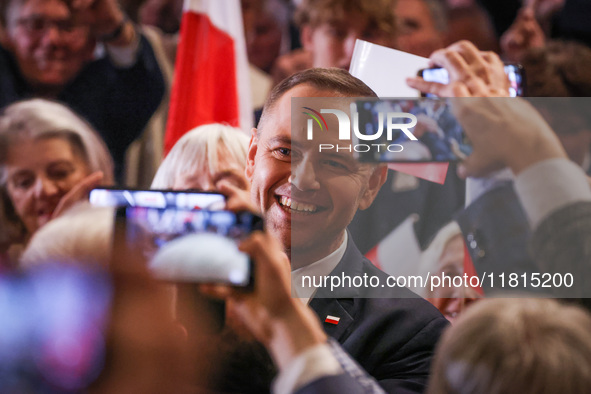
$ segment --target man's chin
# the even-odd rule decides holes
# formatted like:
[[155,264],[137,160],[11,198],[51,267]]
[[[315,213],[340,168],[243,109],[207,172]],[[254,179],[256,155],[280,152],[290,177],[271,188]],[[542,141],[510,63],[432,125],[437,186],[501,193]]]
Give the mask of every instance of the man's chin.
[[44,87],[50,89],[54,89],[62,87],[66,85],[70,79],[71,78],[67,78],[62,75],[50,75],[48,76],[43,78],[39,80],[39,85],[40,87]]
[[300,223],[294,225],[294,223],[274,220],[268,216],[266,223],[266,228],[275,238],[279,240],[285,251],[289,253],[293,264],[293,257],[301,261],[306,259],[306,265],[329,254],[331,249],[334,245],[336,236],[332,238],[329,233],[324,233],[313,226],[307,226]]
[[29,81],[32,86],[41,91],[60,91],[66,84],[72,80],[74,76],[69,73],[65,73],[61,71],[47,71],[42,73]]
[[[299,234],[288,229],[282,228],[277,229],[276,227],[266,224],[269,231],[275,238],[279,240],[285,251],[289,252],[292,256],[295,255],[300,256],[308,254],[312,250],[316,248],[320,240],[318,238],[314,238],[309,232],[306,234]],[[305,232],[303,228],[301,232]]]
[[290,246],[292,266],[308,265],[330,254],[333,250],[335,243],[318,234],[312,234],[308,233],[303,235],[292,234]]

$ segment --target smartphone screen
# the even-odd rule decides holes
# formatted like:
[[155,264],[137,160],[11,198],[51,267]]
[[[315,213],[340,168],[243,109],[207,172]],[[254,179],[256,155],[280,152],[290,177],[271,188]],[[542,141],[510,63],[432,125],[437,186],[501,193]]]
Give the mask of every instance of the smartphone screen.
[[518,64],[507,64],[504,68],[510,82],[510,86],[509,91],[511,97],[524,97],[525,75],[524,70],[522,66]]
[[174,208],[163,209],[140,207],[118,208],[118,222],[123,221],[124,236],[126,247],[130,250],[140,251],[147,262],[150,270],[157,279],[175,282],[218,283],[241,287],[251,287],[253,275],[252,262],[249,256],[238,249],[238,243],[253,231],[262,229],[262,219],[258,216],[248,212],[215,211],[205,210],[185,210]]
[[[511,97],[520,97],[524,96],[525,74],[522,66],[518,64],[507,64],[504,68],[505,72],[509,78],[510,84],[509,92]],[[425,81],[432,82],[437,82],[443,84],[449,84],[449,76],[447,71],[443,68],[427,68],[419,71],[418,75],[422,77]],[[427,94],[423,97],[437,97],[431,94]]]
[[225,195],[213,192],[203,192],[164,190],[123,189],[115,188],[95,188],[90,193],[89,199],[91,204],[98,206],[116,207],[133,206],[156,208],[176,207],[182,209],[197,209],[220,210],[224,208],[225,204]]
[[[376,163],[387,162],[454,162],[463,160],[472,153],[472,147],[461,126],[453,114],[449,105],[448,100],[439,98],[421,98],[419,99],[400,99],[360,100],[356,102],[358,117],[358,129],[360,136],[353,132],[354,145],[352,150],[355,158],[360,161]],[[408,134],[412,135],[417,140],[412,140]],[[413,119],[412,123],[407,121]]]

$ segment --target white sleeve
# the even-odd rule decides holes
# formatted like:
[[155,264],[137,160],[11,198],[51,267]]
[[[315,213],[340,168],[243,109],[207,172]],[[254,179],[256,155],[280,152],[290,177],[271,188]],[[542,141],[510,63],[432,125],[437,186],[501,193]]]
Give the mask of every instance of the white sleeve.
[[115,66],[122,68],[126,68],[130,67],[134,65],[137,59],[137,55],[140,43],[140,33],[136,28],[135,32],[134,39],[129,45],[123,47],[104,44],[105,49],[109,57]]
[[591,201],[591,189],[589,180],[581,168],[569,160],[562,158],[544,160],[534,165],[521,172],[515,179],[515,189],[533,229],[551,213],[567,205],[581,201]]
[[313,347],[305,351],[294,359],[284,368],[279,373],[273,384],[272,391],[277,394],[286,394],[291,393],[313,381],[328,376],[338,375],[344,372],[340,364],[334,356],[328,343],[324,343]]

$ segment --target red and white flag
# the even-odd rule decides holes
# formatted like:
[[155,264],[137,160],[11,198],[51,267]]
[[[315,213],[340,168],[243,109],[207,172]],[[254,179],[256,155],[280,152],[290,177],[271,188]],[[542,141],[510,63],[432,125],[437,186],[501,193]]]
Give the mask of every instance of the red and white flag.
[[253,117],[249,76],[240,1],[236,0],[185,0],[175,67],[175,73],[172,90],[164,145],[165,153],[169,151],[177,140],[185,133],[195,127],[205,124],[217,122],[225,123],[248,130],[252,127]]
[[327,323],[333,324],[336,325],[339,323],[340,319],[340,317],[330,316],[332,315],[327,315],[325,321]]

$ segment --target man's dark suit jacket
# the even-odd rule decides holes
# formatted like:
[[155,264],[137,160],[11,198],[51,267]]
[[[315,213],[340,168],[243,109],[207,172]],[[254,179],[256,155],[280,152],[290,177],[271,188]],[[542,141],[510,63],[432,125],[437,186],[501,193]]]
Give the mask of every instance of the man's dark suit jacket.
[[[396,393],[421,392],[425,389],[435,346],[444,328],[448,327],[448,322],[434,306],[405,288],[380,288],[373,289],[345,289],[337,294],[331,294],[330,289],[319,289],[309,305],[324,323],[327,315],[340,317],[338,324],[323,323],[326,333],[337,340],[342,346],[370,375],[374,377],[387,392]],[[350,237],[347,248],[341,261],[330,275],[374,275],[380,278],[380,283],[386,283],[387,275],[362,256]],[[336,385],[337,376],[312,383],[301,392],[316,392],[314,385],[320,385],[329,381]],[[372,296],[381,298],[359,298],[364,296]],[[351,379],[347,375],[340,379]]]
[[559,273],[563,274],[570,273],[575,281],[571,287],[562,286],[552,290],[554,296],[571,298],[578,297],[577,301],[591,311],[591,259],[591,201],[580,201],[563,207],[549,214],[537,227],[533,232],[530,250],[541,272]]
[[[521,274],[532,272],[540,272],[527,247],[531,237],[531,230],[524,210],[514,189],[513,182],[507,181],[488,191],[481,196],[464,209],[456,214],[455,219],[459,224],[474,266],[479,277],[492,274],[497,283],[485,281],[483,288],[486,295],[493,295],[497,292],[505,295],[509,287],[502,288],[498,279],[502,273],[508,278],[511,273]],[[539,292],[544,289],[538,289],[520,286],[512,290]]]
[[[497,292],[505,295],[511,290],[531,293],[535,295],[568,298],[587,298],[591,296],[591,291],[587,284],[591,282],[591,271],[589,261],[591,247],[588,238],[590,204],[585,202],[570,205],[552,213],[540,223],[533,233],[524,210],[511,182],[507,182],[487,192],[455,216],[460,226],[475,268],[479,276],[492,274],[496,280],[492,288],[489,281],[485,282],[484,290],[486,295],[493,295]],[[523,286],[523,281],[518,281],[518,287],[511,287],[505,281],[505,287],[501,287],[499,278],[502,273],[507,279],[512,272],[530,279],[533,273],[538,275],[559,273],[572,275],[574,282],[573,286],[532,287],[533,280],[527,281],[528,286]],[[587,300],[582,303],[588,307],[591,301]]]

